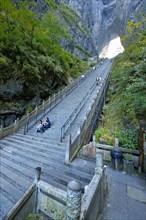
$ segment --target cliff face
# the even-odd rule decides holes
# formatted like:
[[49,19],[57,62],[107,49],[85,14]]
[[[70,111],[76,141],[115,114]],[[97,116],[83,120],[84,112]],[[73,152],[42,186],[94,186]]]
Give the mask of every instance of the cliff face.
[[[76,43],[80,45],[85,49],[89,51],[93,56],[101,54],[101,50],[103,53],[103,47],[105,55],[110,41],[118,36],[121,37],[125,34],[126,26],[127,21],[131,19],[136,18],[136,14],[144,9],[146,10],[146,0],[54,0],[57,2],[64,2],[68,4],[78,11],[81,17],[86,24],[89,30],[89,36],[84,36],[79,34],[74,31],[74,38]],[[8,100],[10,103],[10,107],[11,111],[6,111],[4,108],[4,112],[1,112],[0,114],[5,121],[7,117],[6,114],[10,115],[14,112],[21,114],[21,110],[25,109],[25,103],[23,99],[21,104],[19,100],[19,94],[24,91],[21,80],[20,82],[12,79],[5,83],[1,81],[0,84],[0,99],[4,101]],[[44,0],[34,0],[37,4],[31,9],[38,11],[43,14],[48,8]],[[84,57],[83,52],[82,54],[72,45],[68,50],[80,56],[81,58],[86,58],[87,55]],[[40,102],[39,95],[37,96],[31,101],[30,106],[33,103],[34,106]],[[52,82],[49,78],[48,87],[51,90],[53,90],[52,86]],[[12,104],[11,100],[15,101],[13,104],[14,108],[12,110]],[[18,0],[12,0],[17,4]],[[53,83],[57,83],[56,78]],[[12,100],[14,96],[17,100]],[[3,106],[0,101],[0,105],[2,106],[1,111]],[[10,123],[8,122],[6,126]]]
[[[99,55],[103,48],[107,48],[106,47],[112,39],[123,36],[125,33],[127,21],[132,19],[136,19],[138,14],[145,10],[146,13],[146,0],[55,0],[55,2],[65,2],[79,12],[83,20],[86,24],[89,30],[89,36],[87,37],[77,34],[74,30],[72,33],[74,36],[74,40],[77,44],[82,45],[83,48],[87,50],[94,56]],[[44,0],[35,0],[36,6],[33,8],[41,13],[47,10],[47,5]],[[76,50],[72,44],[71,48],[68,48],[70,52],[78,55],[82,58],[84,58],[83,54]],[[18,0],[13,0],[16,1]]]
[[63,0],[63,1],[71,6],[78,11],[85,22],[90,31],[89,38],[80,38],[78,42],[78,36],[73,36],[75,37],[77,42],[81,43],[84,47],[84,48],[89,50],[92,54],[92,55],[96,55],[99,54],[103,47],[107,45],[112,39],[118,36],[122,37],[125,32],[126,24],[128,20],[137,18],[136,17],[137,13],[139,13],[145,8],[146,11],[146,1],[144,0],[90,0]]

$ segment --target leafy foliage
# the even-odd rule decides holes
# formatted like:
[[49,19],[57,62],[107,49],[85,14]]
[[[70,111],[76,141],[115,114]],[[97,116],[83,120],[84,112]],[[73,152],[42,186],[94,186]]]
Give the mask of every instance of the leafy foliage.
[[110,100],[108,107],[106,111],[105,120],[104,133],[102,137],[108,136],[113,137],[118,137],[120,141],[122,147],[133,148],[137,148],[137,138],[135,129],[139,127],[138,120],[139,115],[145,115],[146,111],[146,32],[144,27],[146,24],[146,17],[141,18],[143,19],[134,24],[134,21],[129,21],[127,26],[128,34],[122,39],[127,41],[124,53],[116,58],[112,71],[110,85],[110,89],[108,93],[108,97]]
[[80,17],[76,11],[62,2],[58,3],[54,0],[46,0],[49,10],[44,14],[40,14],[33,10],[35,4],[35,0],[29,1],[15,1],[18,4],[14,4],[13,0],[6,0],[4,1],[0,1],[0,23],[1,21],[0,32],[0,79],[5,83],[11,78],[19,80],[23,83],[23,93],[19,94],[20,97],[30,99],[38,94],[42,95],[42,98],[46,97],[59,87],[68,83],[68,79],[70,76],[75,77],[82,73],[87,67],[87,63],[72,55],[61,46],[61,42],[64,40],[72,41],[69,24],[73,26],[80,32],[85,34],[86,30],[79,25]]
[[104,135],[105,131],[104,128],[101,128],[95,131],[96,141],[96,142],[100,142],[100,138]]
[[123,148],[127,148],[134,149],[137,147],[137,130],[135,129],[118,129],[120,130],[115,130],[114,132],[115,138],[116,136],[119,140],[119,145],[123,147]]

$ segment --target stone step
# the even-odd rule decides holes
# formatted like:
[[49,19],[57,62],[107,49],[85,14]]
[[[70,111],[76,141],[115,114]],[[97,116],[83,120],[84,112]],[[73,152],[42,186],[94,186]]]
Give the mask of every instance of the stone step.
[[[12,155],[16,155],[23,158],[27,160],[27,159],[34,161],[32,160],[36,161],[40,160],[41,162],[45,161],[52,162],[50,161],[55,162],[55,160],[59,163],[61,163],[61,165],[64,161],[64,156],[59,156],[58,154],[56,157],[54,152],[53,156],[50,152],[49,154],[47,153],[42,153],[34,151],[28,150],[26,150],[22,148],[16,147],[16,145],[13,146],[11,143],[11,146],[3,147],[3,151],[10,153]],[[1,145],[3,146],[2,143]],[[38,158],[39,156],[39,160]],[[56,153],[57,155],[57,152]]]
[[1,165],[7,169],[11,171],[9,172],[11,172],[19,176],[25,180],[23,181],[27,181],[31,183],[34,179],[34,171],[33,171],[26,166],[25,167],[22,161],[22,163],[15,160],[13,160],[6,155],[2,155],[1,158]]
[[[15,203],[21,198],[24,193],[25,192],[23,192],[15,186],[13,185],[12,184],[12,183],[3,178],[2,174],[1,176],[1,180],[0,178],[1,182],[0,187],[2,194],[3,192],[7,195],[4,195],[9,198],[10,198],[10,200],[14,203]],[[1,175],[1,171],[0,173]]]
[[63,150],[63,149],[55,147],[52,145],[43,146],[45,145],[43,144],[39,144],[22,142],[18,140],[14,139],[13,141],[13,139],[9,140],[8,139],[6,140],[2,140],[1,143],[1,147],[15,147],[19,150],[21,147],[22,151],[27,151],[25,150],[31,151],[35,153],[35,151],[38,152],[46,153],[52,155],[53,157],[53,154],[58,157],[64,157],[65,155],[64,151]]
[[[34,171],[37,166],[40,166],[44,169],[42,170],[47,170],[47,172],[52,173],[53,171],[53,175],[57,174],[56,175],[58,178],[59,174],[63,175],[65,180],[65,175],[68,179],[69,175],[70,175],[72,179],[75,178],[76,178],[82,182],[82,180],[86,182],[86,184],[90,182],[90,180],[91,176],[87,175],[85,175],[87,174],[82,172],[78,173],[80,172],[78,171],[75,172],[78,174],[74,175],[75,170],[72,171],[72,172],[64,165],[58,164],[58,161],[57,161],[53,163],[48,163],[48,159],[42,161],[44,162],[42,164],[40,157],[37,161],[36,159],[30,160],[30,157],[26,156],[28,155],[23,156],[22,154],[17,154],[13,153],[13,159],[10,161],[14,161],[18,163],[23,165],[21,166],[28,167],[28,169],[34,169]],[[3,152],[2,156],[4,155],[9,160],[12,155],[8,152]],[[22,161],[22,158],[26,158],[26,161]],[[83,178],[81,177],[83,176]],[[63,181],[62,179],[61,181]],[[82,176],[81,175],[82,173]],[[67,180],[66,181],[67,183]]]
[[[63,180],[58,177],[58,182],[56,177],[55,179],[55,174],[54,170],[52,176],[47,173],[43,173],[45,172],[43,171],[42,170],[43,174],[41,179],[43,180],[47,179],[47,182],[52,185],[60,188],[61,189],[65,190],[66,188],[66,186],[63,186],[65,185],[60,183],[62,182],[63,184],[64,179]],[[33,163],[30,164],[30,163],[26,161],[25,163],[24,161],[21,163],[21,158],[17,159],[19,158],[11,159],[13,158],[8,157],[5,153],[5,155],[1,155],[5,157],[6,156],[8,160],[11,160],[12,159],[13,163],[16,164],[14,163],[22,164],[21,171],[23,167],[24,173],[25,171],[27,175],[27,170],[31,170],[32,172],[32,176],[35,177],[35,171],[36,165]],[[14,164],[14,169],[15,167],[15,166]],[[39,167],[39,164],[38,165]],[[33,179],[34,181],[34,178]]]
[[11,171],[1,164],[1,169],[0,171],[1,177],[10,183],[21,191],[23,192],[27,191],[27,190],[30,186],[30,184],[31,186],[30,181],[27,180],[15,173],[13,173],[13,176],[11,172]]
[[[44,175],[44,177],[51,178],[53,181],[58,182],[61,184],[62,184],[67,187],[67,186],[69,182],[74,180],[75,178],[70,176],[64,175],[65,174],[52,170],[54,171],[50,170],[53,172],[48,172],[48,169],[44,169],[44,171],[42,175]],[[90,184],[88,183],[90,182],[83,182],[81,179],[80,182],[82,186],[83,189],[85,186],[86,185]]]
[[57,152],[53,154],[49,152],[48,154],[46,151],[44,152],[37,151],[28,147],[28,149],[24,149],[23,147],[18,147],[21,145],[16,146],[16,144],[11,144],[11,146],[8,145],[7,147],[5,146],[3,146],[3,143],[1,144],[3,148],[4,151],[14,154],[17,154],[23,156],[24,154],[27,155],[27,154],[32,157],[36,157],[34,158],[40,157],[43,161],[43,159],[47,159],[49,161],[54,161],[55,159],[61,163],[62,163],[63,160],[64,162],[64,155],[62,155],[62,156],[58,154],[57,156],[54,154],[57,154]]
[[[15,136],[15,135],[19,137],[25,138],[26,136],[28,139],[32,139],[33,140],[46,142],[46,140],[43,135],[42,135],[39,133],[34,132],[30,131],[27,133],[26,134],[26,135],[19,133],[17,133],[11,136]],[[60,138],[56,138],[50,137],[47,139],[49,142],[54,142],[58,144],[58,145],[62,145],[61,141],[60,143]]]
[[5,217],[6,215],[11,208],[15,205],[15,204],[14,200],[13,202],[7,191],[1,189],[1,184],[0,187],[0,202],[1,200],[0,207],[0,215],[3,217],[0,219],[4,219],[4,215]]
[[87,157],[81,156],[77,156],[78,159],[81,159],[85,161],[96,163],[96,158],[94,157],[95,158],[91,157]]
[[48,149],[48,145],[49,146],[55,149],[59,150],[63,150],[64,146],[62,144],[62,146],[57,143],[53,142],[55,141],[50,142],[50,141],[48,142],[41,140],[43,139],[34,140],[32,137],[31,139],[26,137],[12,136],[10,138],[10,136],[6,139],[3,140],[15,142],[17,143],[18,142],[25,146],[26,143],[31,145],[31,144],[36,146],[39,147],[39,146],[42,147],[43,145],[44,149],[46,149],[44,148]]
[[[60,143],[60,138],[57,142],[57,139],[52,137],[50,137],[47,139],[43,137],[45,136],[41,135],[37,135],[32,132],[30,132],[25,135],[18,133],[16,135],[8,136],[10,137],[19,138],[19,136],[22,140],[26,141],[29,140],[33,140],[36,144],[36,142],[40,143],[39,142],[46,144],[47,143],[55,144],[54,143],[56,144],[54,145],[61,146],[62,149],[64,146],[64,145],[61,141]],[[46,141],[47,140],[49,141]]]
[[[10,161],[6,158],[3,158],[3,156],[1,162],[4,167],[11,172],[13,172],[15,177],[15,175],[21,177],[18,179],[25,179],[25,183],[27,179],[28,184],[32,182],[34,180],[34,169],[36,168],[28,167],[28,163],[26,166],[26,163],[24,168],[24,163],[22,163],[23,169],[23,173],[18,170],[22,170],[21,164],[21,162],[18,163],[18,160],[16,164],[15,162],[17,161]],[[72,179],[77,179],[77,180],[82,182],[83,180],[85,183],[86,186],[88,182],[89,183],[92,177],[92,175],[87,175],[86,173],[79,171],[72,170],[65,166],[64,169],[65,167],[63,174],[72,177]],[[48,182],[48,178],[50,178],[50,177],[49,173],[48,175],[43,174],[41,178],[42,179],[47,179],[47,183]],[[49,169],[47,168],[46,172],[48,173]],[[66,188],[60,187],[59,185],[59,188],[67,189]],[[61,172],[58,168],[58,172],[60,173]],[[45,172],[43,168],[43,173]],[[51,167],[51,171],[52,173],[52,169]],[[33,172],[29,172],[32,170]],[[9,165],[9,166],[7,165],[8,163]]]
[[[4,167],[10,171],[12,176],[12,173],[18,175],[20,178],[16,180],[18,180],[18,183],[21,177],[21,179],[24,179],[24,184],[27,180],[28,183],[32,184],[35,178],[35,169],[27,166],[27,168],[25,163],[25,167],[23,162],[20,166],[18,161],[14,161],[14,160],[12,161],[9,159],[2,157],[1,163],[3,167]],[[48,177],[47,182],[50,184],[54,186],[63,190],[66,190],[66,187],[56,182],[54,182],[49,178]],[[42,175],[41,179],[43,180],[45,179],[43,175]],[[21,171],[22,169],[23,171],[23,172]]]
[[93,161],[89,162],[91,161],[87,161],[83,159],[79,158],[75,158],[72,162],[68,164],[69,167],[73,167],[78,170],[81,171],[85,172],[89,174],[94,175],[95,171],[95,167],[96,163]]
[[1,210],[0,211],[0,219],[4,219],[4,216],[7,214],[5,213]]
[[[69,134],[73,132],[75,135],[78,130],[89,109],[89,107],[93,101],[94,97],[97,93],[97,90],[101,88],[98,85],[93,91],[91,88],[95,82],[98,74],[98,70],[92,71],[91,75],[85,79],[83,83],[61,101],[61,102],[51,109],[46,109],[47,115],[51,120],[52,126],[42,134],[36,133],[36,120],[34,119],[29,125],[29,132],[24,135],[24,128],[22,128],[16,133],[3,139],[1,146],[3,145],[3,150],[1,150],[1,156],[0,160],[2,168],[1,172],[3,181],[0,197],[1,199],[0,220],[2,220],[1,216],[5,215],[19,198],[15,197],[13,199],[13,187],[20,192],[16,195],[22,194],[24,189],[26,189],[29,184],[33,183],[35,176],[36,167],[42,167],[42,172],[41,179],[58,188],[65,190],[68,182],[74,179],[80,181],[83,187],[89,184],[94,174],[95,166],[95,161],[88,161],[83,158],[76,158],[71,164],[65,164],[64,161],[66,147],[69,143]],[[90,94],[83,107],[72,125],[71,129],[66,136],[62,143],[60,142],[61,128],[66,121],[77,107],[87,92]],[[103,70],[106,71],[109,69],[108,64],[103,68],[101,69],[99,74],[102,75]],[[44,114],[41,114],[38,118],[42,118],[44,123],[45,119]],[[14,185],[16,181],[18,185]],[[6,185],[6,189],[5,191],[4,185]],[[22,185],[22,190],[20,190]]]
[[38,133],[35,131],[29,131],[29,134],[33,136],[33,137],[37,137],[41,138],[45,140],[50,140],[48,139],[53,140],[57,142],[60,142],[61,135],[61,131],[57,132],[57,131],[52,132],[48,134],[47,132],[42,133],[38,132]]

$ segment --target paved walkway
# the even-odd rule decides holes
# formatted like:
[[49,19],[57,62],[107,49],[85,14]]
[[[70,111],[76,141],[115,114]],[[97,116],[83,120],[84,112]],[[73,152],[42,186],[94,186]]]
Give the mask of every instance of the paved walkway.
[[102,213],[97,220],[145,220],[146,218],[146,176],[138,176],[137,174],[133,175],[129,175],[122,172],[116,171],[110,168],[107,168],[106,171],[108,183],[108,193],[106,201],[105,206]]

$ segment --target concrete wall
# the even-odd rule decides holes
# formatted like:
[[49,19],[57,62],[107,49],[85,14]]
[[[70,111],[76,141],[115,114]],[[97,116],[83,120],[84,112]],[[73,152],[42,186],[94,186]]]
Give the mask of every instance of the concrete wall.
[[[85,191],[83,195],[82,196],[81,205],[81,209],[80,220],[96,220],[98,215],[102,210],[104,204],[104,200],[106,187],[106,180],[104,172],[105,171],[104,169],[100,171],[101,172],[95,174],[89,185],[85,187]],[[38,194],[38,203],[37,207],[38,213],[40,213],[46,216],[48,216],[56,220],[65,220],[66,218],[66,209],[67,193],[64,191],[50,185],[42,181],[39,181],[38,186],[39,189]]]
[[51,185],[42,181],[39,181],[38,186],[38,203],[37,207],[38,213],[48,216],[56,220],[65,220],[66,218],[66,204],[67,194],[66,192]]
[[[6,220],[25,220],[31,212],[32,213],[37,213],[44,217],[42,218],[44,219],[48,219],[49,217],[56,220],[66,220],[67,192],[66,192],[40,180],[37,184],[33,183],[32,185],[25,194],[16,205],[8,214],[5,219]],[[85,191],[82,195],[80,220],[95,220],[100,212],[102,211],[102,209],[104,202],[105,189],[106,183],[105,178],[104,169],[99,172],[95,174],[89,185],[85,187]]]
[[95,174],[92,180],[89,185],[88,185],[82,198],[81,211],[81,213],[80,220],[96,220],[100,212],[101,214],[102,208],[103,210],[104,201],[106,190],[106,180],[104,172],[104,168],[100,173]]

